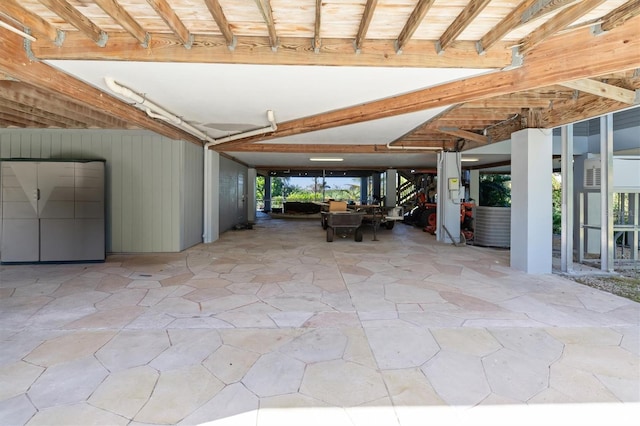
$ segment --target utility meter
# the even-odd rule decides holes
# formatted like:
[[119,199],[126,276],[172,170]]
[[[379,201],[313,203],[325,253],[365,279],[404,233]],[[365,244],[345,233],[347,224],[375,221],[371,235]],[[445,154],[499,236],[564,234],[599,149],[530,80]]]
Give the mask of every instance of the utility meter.
[[450,199],[457,199],[459,194],[460,186],[460,182],[458,178],[448,178],[448,185],[449,195]]

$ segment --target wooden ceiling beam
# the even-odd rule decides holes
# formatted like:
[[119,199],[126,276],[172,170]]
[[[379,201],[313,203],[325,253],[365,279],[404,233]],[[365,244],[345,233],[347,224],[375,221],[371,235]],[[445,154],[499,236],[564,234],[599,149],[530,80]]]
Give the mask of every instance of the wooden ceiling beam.
[[0,109],[0,122],[6,122],[10,123],[15,126],[19,127],[30,128],[44,128],[48,127],[48,126],[39,121],[35,121],[24,117],[20,114],[17,114],[13,112],[5,112]]
[[356,52],[360,53],[364,41],[371,21],[375,10],[377,5],[377,0],[367,0],[363,13],[362,19],[361,19],[356,37],[354,41],[354,47]]
[[586,94],[565,107],[543,111],[540,118],[545,128],[552,128],[584,120],[596,116],[615,112],[628,107],[630,105],[609,98],[605,98],[590,94]]
[[209,10],[216,23],[222,34],[226,42],[226,45],[231,52],[235,49],[237,41],[235,36],[232,31],[229,23],[226,17],[218,0],[204,0],[205,4]]
[[448,121],[455,120],[501,120],[513,115],[513,109],[505,109],[493,108],[489,109],[465,108],[463,104],[460,108],[447,114],[442,116],[434,121],[440,121],[444,120]]
[[0,12],[31,31],[37,37],[44,37],[58,46],[62,45],[65,36],[64,32],[58,29],[42,18],[29,10],[24,8],[15,0],[2,0],[0,3]]
[[67,124],[52,117],[46,117],[38,114],[34,114],[33,111],[24,111],[24,108],[17,107],[12,105],[7,105],[0,100],[0,114],[7,116],[14,116],[26,121],[36,122],[40,123],[43,127],[47,127],[68,128]]
[[[285,122],[279,123],[278,130],[266,137],[270,139],[304,133],[393,116],[470,101],[475,101],[516,92],[532,90],[568,81],[637,68],[640,63],[640,42],[634,25],[640,24],[640,18],[634,18],[633,24],[620,27],[595,38],[587,28],[559,35],[545,42],[529,54],[521,67],[499,72],[485,74],[362,104]],[[241,143],[248,141],[265,140],[265,136],[258,138],[248,138],[228,144]],[[224,151],[226,144],[216,145],[216,150]]]
[[640,0],[631,0],[617,8],[603,17],[600,27],[600,31],[609,31],[623,24],[630,19],[640,14]]
[[561,83],[560,85],[566,87],[576,90],[611,99],[631,105],[638,103],[639,98],[636,91],[627,89],[591,79],[584,79]]
[[429,128],[431,124],[435,123],[438,119],[455,110],[461,106],[458,104],[449,107],[432,117],[428,120],[420,124],[394,140],[390,143],[398,143],[403,142],[412,138],[413,136],[433,132],[433,129]]
[[402,53],[406,44],[414,34],[415,30],[419,27],[427,13],[433,4],[435,0],[419,0],[417,4],[400,33],[395,42],[395,49],[398,54]]
[[315,53],[319,53],[321,45],[321,20],[322,12],[321,14],[322,4],[322,0],[316,0],[315,9],[314,33],[314,37],[312,43],[312,47]]
[[436,147],[440,149],[441,145],[435,145],[417,144],[405,145],[409,149],[404,150],[390,149],[385,145],[363,144],[358,145],[346,144],[277,144],[273,143],[263,144],[251,144],[237,145],[224,152],[230,152],[291,153],[316,154],[324,154],[328,153],[339,154],[375,154],[404,153],[409,154],[419,152],[425,152],[418,149],[421,147]]
[[543,24],[524,38],[521,42],[519,49],[519,54],[525,54],[541,43],[555,34],[559,31],[564,29],[572,23],[592,10],[604,2],[606,0],[584,0],[563,10]]
[[524,0],[514,9],[508,14],[494,27],[477,42],[477,50],[479,54],[484,54],[512,30],[532,20],[572,3],[574,3],[578,0]]
[[476,133],[465,130],[455,127],[441,127],[437,129],[443,133],[459,137],[468,140],[476,142],[483,144],[487,144],[489,141],[487,137]]
[[163,20],[184,46],[185,48],[189,49],[193,43],[194,37],[166,0],[146,0],[153,8],[156,12]]
[[436,51],[439,53],[444,52],[456,39],[471,23],[489,3],[492,0],[471,0],[448,28],[444,32],[436,44]]
[[542,98],[538,99],[526,98],[514,98],[512,99],[489,99],[465,103],[463,104],[464,108],[469,108],[488,109],[495,108],[502,109],[507,108],[511,109],[528,108],[544,108],[548,107],[552,104],[552,100]]
[[100,47],[105,47],[108,37],[107,33],[100,28],[65,0],[39,0],[42,4],[62,18],[77,29]]
[[[56,93],[64,100],[88,106],[92,109],[101,111],[105,114],[141,127],[172,139],[182,139],[202,146],[202,141],[190,134],[158,120],[151,119],[142,111],[100,90],[40,61],[32,61],[27,58],[21,37],[9,32],[0,32],[0,43],[9,54],[0,56],[0,72],[4,72],[17,78],[22,82]],[[0,81],[0,84],[13,83],[9,81]]]
[[76,120],[70,119],[54,113],[29,105],[22,104],[10,101],[0,97],[0,107],[6,108],[10,108],[20,113],[27,114],[40,119],[49,120],[59,123],[61,127],[72,128],[80,128],[87,127],[86,123]]
[[270,44],[272,50],[276,52],[279,43],[275,26],[275,22],[273,17],[273,13],[271,5],[270,0],[255,0],[256,3],[261,13],[266,24],[269,36]]
[[487,69],[502,68],[511,64],[510,44],[503,43],[485,55],[477,55],[474,42],[458,41],[448,48],[446,54],[438,55],[434,50],[434,41],[415,40],[404,48],[403,55],[396,55],[393,46],[393,40],[366,40],[366,49],[359,54],[354,54],[353,39],[323,39],[319,55],[313,52],[310,38],[281,38],[278,52],[272,52],[268,37],[243,37],[237,42],[233,51],[228,49],[226,40],[222,36],[199,35],[190,50],[184,49],[181,43],[172,34],[153,33],[148,50],[143,48],[126,33],[109,32],[109,45],[101,49],[87,39],[72,32],[67,34],[64,50],[48,43],[34,43],[31,47],[35,56],[40,59],[115,60],[150,62],[264,64],[285,65],[364,66],[391,67],[459,68],[472,68]]
[[95,0],[95,3],[117,22],[120,26],[128,32],[145,48],[148,46],[150,39],[150,34],[115,0]]
[[61,102],[59,97],[50,92],[35,87],[21,82],[11,81],[0,81],[0,97],[19,104],[34,106],[52,111],[56,111],[56,114],[69,120],[79,120],[86,123],[92,123],[99,127],[108,128],[127,128],[127,122],[121,119],[115,118],[100,111],[69,101]]

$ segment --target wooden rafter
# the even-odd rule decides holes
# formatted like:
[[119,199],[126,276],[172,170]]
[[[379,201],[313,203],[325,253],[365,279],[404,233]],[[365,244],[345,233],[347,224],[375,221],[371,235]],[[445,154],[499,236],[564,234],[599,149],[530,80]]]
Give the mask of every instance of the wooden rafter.
[[37,108],[24,105],[18,105],[10,104],[0,98],[0,112],[6,116],[18,117],[25,121],[35,121],[39,123],[44,127],[54,127],[67,128],[71,127],[76,129],[86,127],[86,125],[78,121],[71,121],[60,119],[60,117]]
[[15,111],[25,114],[29,116],[36,117],[36,119],[49,120],[59,123],[59,127],[72,128],[80,128],[87,127],[86,123],[73,119],[68,118],[31,105],[27,105],[9,101],[0,97],[0,107],[6,108],[10,108]]
[[419,0],[415,8],[408,19],[395,42],[396,53],[401,53],[403,50],[406,44],[413,35],[416,29],[419,27],[427,13],[433,4],[435,0]]
[[42,4],[72,25],[91,40],[101,47],[105,47],[108,37],[107,33],[101,29],[69,3],[65,0],[39,0]]
[[377,4],[377,0],[367,0],[363,13],[362,19],[361,19],[356,37],[354,41],[354,45],[355,51],[359,53],[362,48],[362,45],[366,37],[367,32]]
[[152,33],[149,49],[143,48],[125,33],[109,33],[110,44],[117,47],[99,48],[85,38],[72,32],[67,34],[64,50],[50,44],[33,43],[32,50],[35,56],[40,59],[119,60],[149,62],[222,63],[295,65],[360,66],[459,68],[503,68],[511,63],[510,44],[505,43],[481,56],[475,52],[475,43],[459,41],[449,48],[446,55],[438,55],[433,48],[434,41],[415,40],[405,47],[402,55],[395,55],[392,40],[366,40],[367,48],[359,54],[354,54],[353,39],[336,39],[322,38],[321,54],[315,54],[310,47],[311,38],[280,38],[281,43],[277,52],[272,51],[268,37],[242,37],[237,43],[233,51],[228,49],[226,40],[220,36],[199,35],[191,50],[186,50],[176,41],[175,36],[161,33]]
[[458,36],[463,32],[480,13],[489,3],[492,0],[471,0],[468,4],[448,28],[444,32],[436,44],[436,49],[439,53],[442,52],[453,43]]
[[627,89],[591,79],[585,79],[561,83],[560,85],[566,87],[576,90],[611,99],[631,105],[638,103],[638,96],[636,95],[636,91]]
[[321,45],[321,20],[322,12],[321,14],[322,4],[322,0],[316,0],[315,11],[314,32],[314,36],[313,40],[312,47],[315,53],[319,53]]
[[393,144],[406,141],[408,139],[413,135],[420,134],[426,131],[431,132],[434,130],[430,129],[431,124],[435,123],[440,118],[455,110],[460,107],[459,103],[458,105],[453,105],[449,107],[432,117],[428,120],[420,124],[391,142]]
[[256,3],[262,15],[267,27],[269,36],[270,45],[272,50],[277,50],[279,44],[271,5],[270,0],[255,0]]
[[525,37],[521,42],[519,50],[522,55],[530,51],[539,44],[559,31],[564,29],[573,22],[604,2],[606,0],[584,0],[563,10]]
[[21,82],[11,81],[0,81],[0,97],[14,103],[33,106],[51,111],[55,111],[55,114],[69,120],[78,120],[85,123],[105,128],[123,128],[127,127],[127,121],[115,118],[100,111],[79,104],[68,100],[63,102],[57,96],[52,93]]
[[603,17],[600,27],[602,31],[609,31],[623,24],[628,20],[640,14],[640,0],[631,0],[617,8]]
[[[386,145],[374,144],[360,144],[356,145],[348,144],[276,144],[271,143],[267,144],[234,145],[225,152],[260,152],[283,153],[301,153],[318,154],[325,153],[346,154],[350,153],[359,154],[383,154],[404,152],[405,153],[413,153],[420,152],[420,147],[429,146],[424,144],[411,144],[403,145],[408,149],[400,151],[393,149],[389,149]],[[436,146],[441,148],[441,144]],[[413,150],[410,148],[418,148]]]
[[[640,38],[636,37],[636,29],[632,24],[604,34],[597,38],[592,36],[588,28],[562,34],[544,42],[540,47],[530,54],[522,67],[501,72],[486,74],[367,103],[280,123],[277,131],[268,136],[262,136],[260,140],[287,136],[399,115],[464,102],[484,99],[516,92],[540,88],[572,80],[634,68],[640,63]],[[216,146],[216,150],[224,150],[226,146],[255,141],[259,138],[247,138],[233,142]],[[636,17],[634,23],[640,23]],[[592,55],[597,50],[600,54]]]
[[490,108],[490,109],[467,108],[463,106],[451,112],[440,117],[439,120],[451,121],[456,120],[470,121],[477,120],[502,120],[511,115],[512,115],[513,109]]
[[539,98],[541,99],[527,98],[493,98],[484,100],[469,102],[464,104],[464,108],[477,108],[481,109],[502,108],[506,108],[515,109],[528,107],[529,108],[544,108],[549,107],[552,103],[551,99]]
[[629,105],[612,99],[586,94],[571,103],[570,107],[564,108],[556,108],[544,111],[541,115],[542,125],[546,128],[552,128],[584,120],[595,116],[615,112],[627,107]]
[[186,48],[189,49],[193,43],[194,38],[185,25],[168,3],[167,0],[146,0],[148,2]]
[[532,20],[572,3],[576,3],[576,0],[524,0],[494,27],[477,42],[477,47],[478,53],[483,54],[491,48],[507,34],[514,29]]
[[[150,130],[173,139],[183,139],[198,144],[203,144],[200,140],[188,133],[171,126],[167,123],[149,118],[144,112],[113,97],[101,91],[90,85],[72,77],[65,73],[40,61],[29,61],[22,46],[22,39],[13,33],[0,32],[0,44],[13,55],[0,55],[0,71],[18,77],[21,82],[27,83],[58,94],[59,99],[70,102],[80,103],[101,111],[108,115]],[[0,84],[13,82],[4,81]]]
[[215,21],[221,32],[226,42],[226,46],[231,50],[234,50],[237,42],[235,36],[232,31],[229,23],[223,11],[221,6],[217,0],[204,0],[205,3]]
[[0,13],[4,14],[33,32],[33,34],[39,37],[44,37],[53,42],[58,46],[62,44],[64,37],[64,33],[39,16],[23,7],[15,0],[2,0],[0,3]]
[[143,47],[147,47],[150,40],[150,36],[142,26],[115,0],[95,0],[96,3],[124,29],[136,39]]
[[459,137],[468,140],[476,142],[483,144],[487,144],[489,141],[487,137],[476,133],[454,127],[441,127],[437,129],[443,133]]

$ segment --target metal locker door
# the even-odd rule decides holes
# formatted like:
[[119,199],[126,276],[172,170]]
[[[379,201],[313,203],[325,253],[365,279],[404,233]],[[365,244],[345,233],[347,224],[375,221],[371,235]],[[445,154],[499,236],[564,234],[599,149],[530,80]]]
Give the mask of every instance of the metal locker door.
[[2,237],[0,257],[3,262],[30,262],[39,260],[39,231],[38,208],[37,164],[33,162],[3,161],[2,166]]
[[40,195],[38,207],[40,222],[40,261],[65,261],[76,260],[77,250],[75,243],[76,235],[74,212],[75,195],[74,190],[74,162],[41,162],[38,166],[38,184]]

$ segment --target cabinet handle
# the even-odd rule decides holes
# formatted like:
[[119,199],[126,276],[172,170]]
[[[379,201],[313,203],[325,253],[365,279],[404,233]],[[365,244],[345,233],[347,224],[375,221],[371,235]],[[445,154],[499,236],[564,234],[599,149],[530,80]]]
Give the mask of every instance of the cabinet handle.
[[36,200],[40,200],[40,190],[39,187],[36,191],[36,196],[37,196]]

